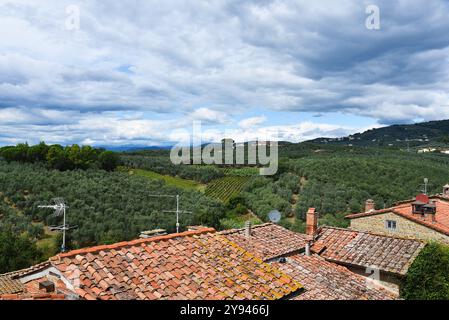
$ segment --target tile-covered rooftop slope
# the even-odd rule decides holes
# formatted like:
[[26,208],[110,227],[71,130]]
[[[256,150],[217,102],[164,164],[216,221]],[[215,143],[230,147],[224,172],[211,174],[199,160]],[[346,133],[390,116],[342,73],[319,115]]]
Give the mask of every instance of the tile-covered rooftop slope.
[[449,235],[449,202],[448,204],[449,198],[440,196],[431,196],[430,199],[434,200],[436,206],[435,221],[432,221],[424,216],[420,217],[412,213],[412,203],[414,199],[409,200],[400,202],[399,204],[393,207],[385,209],[347,215],[346,218],[350,219],[354,219],[369,216],[391,212],[410,220],[446,235]]
[[398,238],[338,228],[328,227],[324,227],[319,230],[318,235],[312,247],[312,251],[317,253],[329,261],[355,266],[364,267],[369,267],[374,266],[378,268],[382,271],[393,273],[399,275],[405,275],[409,267],[425,244],[418,240]]
[[[33,291],[37,297],[47,297],[43,291],[38,289],[38,282],[44,280],[41,268],[51,267],[63,276],[55,281],[56,289],[52,298],[58,299],[61,293],[73,298],[73,293],[84,299],[279,299],[283,298],[304,299],[391,299],[391,295],[382,290],[364,288],[365,278],[318,256],[305,256],[301,254],[307,241],[312,240],[308,236],[295,233],[274,224],[265,224],[252,228],[251,237],[247,238],[241,230],[232,230],[219,233],[207,228],[194,231],[89,248],[73,251],[53,257],[46,264],[20,272],[20,276],[35,276],[32,280],[22,285],[21,297],[30,298]],[[318,243],[314,248],[322,248],[322,254],[326,252],[328,243],[318,236]],[[287,264],[278,262],[280,257],[287,257]],[[8,294],[3,299],[13,299],[18,296]],[[69,284],[60,280],[64,278],[68,280]],[[383,251],[381,246],[373,249]],[[271,265],[261,260],[272,261]]]
[[265,261],[281,256],[303,250],[307,242],[311,238],[304,234],[297,233],[272,223],[265,223],[267,224],[256,225],[251,228],[251,237],[245,237],[245,229],[233,229],[220,232],[223,235],[230,240],[241,246],[246,250],[254,254]]
[[303,287],[290,277],[262,261],[222,236],[214,233],[214,229],[203,229],[198,231],[194,231],[120,243],[108,246],[101,246],[69,252],[53,258],[49,261],[69,279],[80,277],[75,292],[85,299],[256,299],[281,299],[300,291]]
[[0,300],[66,300],[66,295],[64,294],[58,294],[40,293],[34,294],[22,293],[17,293],[15,294],[5,294],[0,296]]
[[19,280],[15,279],[14,278],[15,273],[12,273],[8,274],[0,275],[0,295],[5,294],[11,294],[18,293],[23,291],[23,287],[21,282]]
[[294,255],[287,258],[285,263],[277,262],[272,264],[303,284],[305,289],[304,293],[293,298],[295,300],[382,300],[395,299],[394,295],[385,290],[367,286],[367,279],[350,271],[345,267],[327,261],[323,258],[315,255],[310,256],[300,255]]
[[[366,287],[366,278],[350,271],[345,267],[327,261],[323,258],[316,255],[310,256],[306,256],[299,252],[303,252],[306,242],[312,238],[306,235],[296,233],[274,224],[269,223],[253,227],[250,239],[244,236],[244,229],[225,231],[221,233],[229,239],[236,242],[246,250],[254,250],[254,254],[263,259],[268,260],[267,257],[273,262],[270,263],[301,283],[304,287],[304,292],[294,298],[296,300],[343,300],[347,299],[354,300],[384,300],[393,299],[394,295],[385,290],[374,288],[370,289]],[[286,257],[286,263],[279,262],[281,257]]]
[[24,274],[39,270],[48,266],[49,264],[48,262],[44,262],[28,268],[0,275],[0,295],[7,294],[14,294],[23,292],[24,288],[23,284],[19,281],[18,277]]

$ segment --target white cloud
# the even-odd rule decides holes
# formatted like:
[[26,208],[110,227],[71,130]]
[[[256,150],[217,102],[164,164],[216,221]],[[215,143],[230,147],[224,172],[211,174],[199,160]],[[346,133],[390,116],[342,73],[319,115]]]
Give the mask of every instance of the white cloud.
[[251,127],[257,126],[265,122],[266,122],[267,118],[264,116],[260,116],[256,117],[253,117],[244,119],[239,122],[239,126],[242,128]]
[[[75,1],[80,8],[81,28],[75,31],[65,30],[66,6],[74,3],[69,0],[54,1],[4,0],[0,4],[0,28],[5,31],[0,36],[0,143],[26,139],[50,139],[61,142],[95,141],[99,143],[140,142],[146,137],[148,143],[161,143],[167,140],[167,124],[173,129],[188,127],[196,119],[210,125],[235,125],[234,130],[241,130],[244,126],[262,130],[263,119],[255,117],[238,121],[247,114],[292,111],[317,113],[340,112],[369,117],[382,123],[449,118],[449,19],[442,13],[449,10],[448,1],[377,1],[381,11],[381,30],[374,32],[365,29],[365,6],[371,2],[354,0],[313,2],[307,1],[282,2],[277,0],[259,1],[165,1],[134,0],[126,3],[85,0]],[[314,136],[305,124],[282,134],[296,140],[297,135]],[[322,133],[347,132],[337,124],[335,129],[319,127]],[[155,113],[172,120],[149,120]],[[285,119],[285,128],[289,128],[289,119]]]
[[227,123],[229,122],[229,118],[227,113],[215,110],[212,110],[208,108],[199,108],[191,112],[188,116],[188,120],[193,121],[200,121],[207,124],[220,124]]

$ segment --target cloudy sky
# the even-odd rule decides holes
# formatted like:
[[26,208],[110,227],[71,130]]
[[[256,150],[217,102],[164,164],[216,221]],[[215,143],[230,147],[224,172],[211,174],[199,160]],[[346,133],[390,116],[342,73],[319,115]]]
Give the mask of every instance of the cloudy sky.
[[[22,142],[77,143],[100,145],[158,145],[175,143],[183,133],[191,131],[193,121],[201,121],[205,139],[218,139],[223,133],[236,139],[275,137],[282,140],[299,141],[320,136],[339,136],[383,125],[449,118],[449,1],[428,0],[368,1],[355,0],[283,1],[254,0],[236,1],[227,0],[155,1],[0,0],[0,145]],[[380,30],[371,30],[366,27],[366,6],[377,5],[380,11]]]

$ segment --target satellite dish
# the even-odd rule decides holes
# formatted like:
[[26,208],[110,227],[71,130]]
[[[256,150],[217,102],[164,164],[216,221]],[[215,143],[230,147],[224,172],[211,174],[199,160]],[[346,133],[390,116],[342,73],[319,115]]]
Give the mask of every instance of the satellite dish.
[[281,219],[281,213],[277,210],[273,210],[269,212],[268,216],[270,221],[274,223],[278,223]]

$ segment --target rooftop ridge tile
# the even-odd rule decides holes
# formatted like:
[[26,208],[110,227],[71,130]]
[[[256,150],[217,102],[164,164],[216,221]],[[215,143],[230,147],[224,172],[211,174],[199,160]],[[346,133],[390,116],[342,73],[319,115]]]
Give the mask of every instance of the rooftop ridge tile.
[[[245,230],[244,226],[243,228],[239,228],[224,230],[217,233],[224,235],[235,233],[237,233]],[[255,229],[268,226],[271,225],[275,225],[271,222],[267,222],[269,223],[265,223],[256,225],[253,225],[252,224],[251,229]]]
[[[379,237],[380,238],[386,238],[402,240],[408,240],[418,242],[425,243],[425,241],[420,239],[404,237],[391,235],[378,234],[378,233],[367,231],[362,231],[345,228],[331,226],[323,225],[324,226],[320,226],[320,228],[325,229],[333,229],[338,230],[355,233],[362,234],[366,234]],[[318,236],[320,235],[319,233]]]
[[207,233],[213,233],[217,231],[213,228],[203,228],[203,229],[181,232],[183,233],[174,233],[165,235],[157,236],[151,238],[141,239],[137,239],[129,241],[125,241],[116,243],[109,245],[102,245],[84,248],[70,251],[66,253],[61,253],[49,259],[50,261],[52,260],[75,256],[85,254],[106,250],[116,249],[148,243],[161,241],[168,240],[181,237],[185,237],[204,234]]

